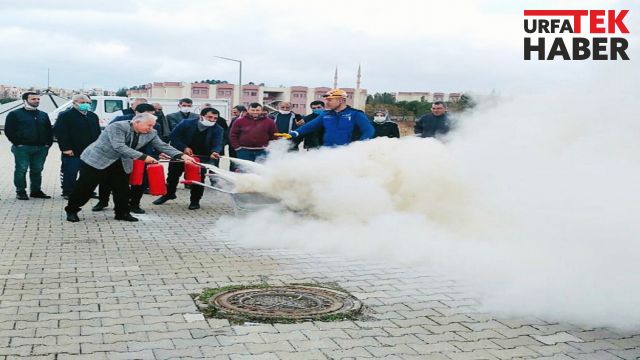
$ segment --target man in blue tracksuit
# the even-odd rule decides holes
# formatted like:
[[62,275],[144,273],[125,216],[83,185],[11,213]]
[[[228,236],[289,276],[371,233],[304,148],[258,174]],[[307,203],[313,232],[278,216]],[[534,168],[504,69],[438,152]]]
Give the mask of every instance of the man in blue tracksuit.
[[360,134],[359,138],[354,140],[366,140],[372,138],[375,131],[364,112],[352,108],[346,104],[347,94],[344,90],[338,89],[333,89],[324,95],[327,110],[312,121],[289,133],[294,138],[312,133],[320,129],[324,129],[323,142],[323,146],[334,146],[347,145],[352,141],[353,133],[357,130]]

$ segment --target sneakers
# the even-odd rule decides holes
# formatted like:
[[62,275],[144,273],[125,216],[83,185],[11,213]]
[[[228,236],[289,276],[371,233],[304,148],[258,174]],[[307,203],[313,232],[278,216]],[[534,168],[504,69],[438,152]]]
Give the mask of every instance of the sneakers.
[[134,206],[132,205],[130,209],[131,214],[132,213],[139,214],[144,214],[147,212],[143,209],[139,207],[141,206]]
[[176,195],[170,195],[166,194],[168,195],[164,195],[154,201],[153,202],[154,205],[160,205],[165,203],[166,201],[176,199]]
[[117,215],[115,216],[115,220],[125,221],[130,222],[135,222],[139,221],[139,219],[132,216],[131,214],[127,213],[128,214],[121,215]]
[[199,203],[195,202],[192,202],[188,207],[189,210],[195,210],[200,208],[200,207]]
[[77,214],[77,212],[66,212],[66,220],[70,222],[79,222],[80,220]]
[[[30,194],[31,198],[38,198],[45,199],[49,199],[52,197],[48,195],[47,195],[40,190],[39,191],[31,192]],[[22,198],[21,200],[23,200]],[[26,197],[26,194],[25,195]]]
[[16,197],[19,200],[29,200],[29,198],[26,193],[27,192],[17,192]]
[[97,212],[97,211],[101,211],[106,208],[108,207],[108,203],[100,202],[98,202],[92,209],[92,211]]

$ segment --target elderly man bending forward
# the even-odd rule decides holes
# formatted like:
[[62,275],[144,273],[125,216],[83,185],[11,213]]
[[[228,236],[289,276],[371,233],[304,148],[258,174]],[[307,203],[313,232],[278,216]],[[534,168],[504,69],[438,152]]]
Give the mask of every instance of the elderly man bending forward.
[[132,170],[134,159],[143,160],[146,164],[157,163],[155,159],[137,150],[149,144],[162,153],[166,154],[174,159],[181,159],[188,162],[194,161],[191,157],[184,154],[167,144],[161,141],[157,133],[153,128],[157,117],[148,113],[144,113],[135,116],[130,122],[118,122],[108,125],[96,141],[84,150],[81,157],[80,177],[65,209],[68,221],[75,222],[80,221],[78,214],[82,206],[88,202],[97,185],[102,181],[107,180],[113,190],[115,219],[126,221],[139,221],[131,215],[128,202],[129,193],[129,179],[128,175]]

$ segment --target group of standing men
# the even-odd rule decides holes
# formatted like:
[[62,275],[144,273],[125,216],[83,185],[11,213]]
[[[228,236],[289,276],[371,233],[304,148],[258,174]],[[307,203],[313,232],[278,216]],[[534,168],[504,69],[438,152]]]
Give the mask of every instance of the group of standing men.
[[[131,213],[141,214],[140,201],[147,184],[129,186],[128,176],[135,158],[149,164],[157,163],[160,158],[170,160],[167,181],[167,193],[152,202],[159,205],[176,198],[176,188],[185,163],[198,161],[217,166],[226,145],[229,145],[229,155],[240,159],[255,161],[267,155],[266,149],[270,141],[282,138],[290,139],[290,151],[298,151],[301,142],[307,150],[323,146],[339,146],[380,136],[399,137],[398,126],[384,110],[376,111],[371,122],[362,111],[350,107],[346,102],[347,93],[340,89],[334,89],[324,95],[324,101],[311,101],[312,113],[304,116],[291,112],[291,103],[279,102],[278,111],[268,115],[260,103],[252,103],[247,107],[239,105],[232,109],[232,118],[229,124],[211,104],[204,104],[199,114],[193,112],[193,100],[186,98],[179,101],[179,111],[165,116],[159,103],[147,104],[146,99],[137,99],[102,131],[96,114],[91,111],[91,99],[85,95],[75,95],[72,99],[72,107],[60,113],[53,128],[46,113],[37,109],[41,97],[35,92],[26,92],[22,97],[25,106],[11,112],[6,119],[5,132],[11,143],[15,160],[14,183],[18,199],[51,198],[41,190],[41,173],[55,134],[61,151],[61,172],[62,196],[69,201],[65,209],[68,221],[79,222],[78,211],[94,196],[100,199],[92,210],[99,211],[107,207],[112,192],[116,220],[139,221]],[[446,134],[450,127],[444,103],[434,102],[430,114],[420,117],[414,129],[417,136],[430,137]],[[190,210],[200,209],[199,202],[203,194],[203,187],[195,184],[191,186]],[[30,195],[26,191],[26,173],[28,169],[30,180]],[[205,169],[201,169],[201,182],[204,182]],[[230,170],[238,171],[232,162]],[[99,197],[94,191],[100,185]]]

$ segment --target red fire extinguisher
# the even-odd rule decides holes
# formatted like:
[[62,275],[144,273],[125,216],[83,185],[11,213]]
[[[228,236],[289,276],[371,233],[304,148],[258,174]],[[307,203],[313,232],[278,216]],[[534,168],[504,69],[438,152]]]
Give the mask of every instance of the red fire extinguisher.
[[[190,163],[185,162],[184,165],[184,183],[186,184],[190,184],[194,181],[199,182],[202,180],[201,177],[201,170],[200,166]],[[200,159],[197,157],[193,157],[196,162],[200,162]]]
[[165,182],[164,167],[160,164],[152,164],[147,166],[147,172],[149,187],[149,191],[152,196],[164,195],[167,193],[167,187]]
[[131,185],[142,185],[145,166],[145,164],[143,160],[133,160],[133,168],[129,178],[130,184]]

